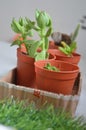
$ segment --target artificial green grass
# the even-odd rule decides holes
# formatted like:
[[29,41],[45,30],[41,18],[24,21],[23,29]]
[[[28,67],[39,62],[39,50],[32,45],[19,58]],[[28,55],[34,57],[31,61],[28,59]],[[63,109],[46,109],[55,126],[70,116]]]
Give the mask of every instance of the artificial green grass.
[[41,110],[36,109],[34,104],[29,104],[28,106],[26,101],[20,101],[12,99],[6,100],[6,99],[2,101],[1,99],[0,104],[0,124],[6,125],[7,126],[11,126],[17,129],[18,130],[86,130],[86,124],[81,117],[76,118],[72,118],[70,115],[65,112],[61,112],[60,110],[55,110],[53,106],[51,105],[45,108],[39,109]]

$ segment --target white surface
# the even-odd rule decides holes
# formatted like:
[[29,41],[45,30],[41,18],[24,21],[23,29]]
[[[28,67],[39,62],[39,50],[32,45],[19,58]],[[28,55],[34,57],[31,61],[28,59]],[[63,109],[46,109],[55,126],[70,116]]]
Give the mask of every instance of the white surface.
[[15,67],[16,67],[16,56],[17,58],[16,53],[16,48],[18,47],[14,46],[12,47],[10,46],[11,44],[7,42],[0,42],[0,77],[4,75],[11,69]]
[[9,127],[2,125],[0,125],[0,130],[16,130],[16,129]]
[[[0,77],[4,75],[11,69],[15,67],[16,67],[16,62],[17,58],[16,53],[16,49],[17,47],[16,46],[10,47],[10,43],[4,42],[0,42]],[[86,80],[86,76],[85,72],[82,72],[82,89],[79,103],[77,108],[76,115],[84,115],[86,118],[86,100],[85,102],[86,98],[86,83],[85,78]],[[83,61],[83,57],[81,61],[80,67],[84,69],[81,70],[84,70],[85,69],[85,65],[82,63],[85,63],[85,61]]]

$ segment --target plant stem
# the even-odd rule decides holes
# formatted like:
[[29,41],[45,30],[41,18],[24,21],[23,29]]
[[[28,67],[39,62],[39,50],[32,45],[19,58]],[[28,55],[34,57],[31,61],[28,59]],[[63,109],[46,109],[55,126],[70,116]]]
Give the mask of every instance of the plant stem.
[[42,50],[45,50],[45,40],[44,36],[43,32],[44,34],[44,29],[41,29],[41,41],[43,42],[42,46]]

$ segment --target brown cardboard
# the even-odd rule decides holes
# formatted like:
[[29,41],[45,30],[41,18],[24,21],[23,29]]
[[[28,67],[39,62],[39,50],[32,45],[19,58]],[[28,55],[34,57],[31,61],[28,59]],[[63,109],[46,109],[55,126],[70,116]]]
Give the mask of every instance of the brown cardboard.
[[81,85],[80,72],[77,78],[73,88],[73,92],[72,95],[65,95],[65,96],[61,94],[57,94],[49,92],[36,89],[24,87],[24,86],[15,85],[16,83],[16,68],[12,69],[14,70],[9,71],[9,73],[1,79],[0,80],[0,99],[12,97],[11,96],[15,97],[13,98],[18,98],[19,100],[26,99],[29,101],[27,102],[34,102],[37,108],[41,108],[44,104],[49,105],[47,104],[52,104],[56,107],[54,108],[61,108],[64,112],[65,110],[69,112],[70,112],[73,116],[76,110],[77,106],[77,103],[78,105],[81,89]]

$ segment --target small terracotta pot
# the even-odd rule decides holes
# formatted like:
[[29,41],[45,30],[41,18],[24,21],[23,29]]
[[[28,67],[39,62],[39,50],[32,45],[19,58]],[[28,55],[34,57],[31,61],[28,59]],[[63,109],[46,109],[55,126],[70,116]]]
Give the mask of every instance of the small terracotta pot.
[[27,87],[31,87],[33,85],[35,78],[35,73],[34,62],[35,62],[34,58],[30,57],[27,55],[21,52],[20,48],[18,48],[17,51],[17,83],[18,85],[22,85]]
[[64,61],[74,64],[78,65],[77,64],[79,63],[81,56],[81,55],[75,52],[73,53],[71,57],[68,56],[61,52],[60,50],[56,49],[49,49],[48,52],[51,53],[51,54],[56,56],[56,60],[59,60]]
[[[37,88],[43,90],[56,93],[60,94],[61,93],[65,95],[69,95],[72,94],[72,91],[75,80],[79,72],[79,67],[75,65],[62,61],[50,60],[52,61],[39,61],[35,62],[35,66],[36,78],[36,84]],[[49,63],[47,62],[51,63],[51,65],[55,66],[60,69],[60,72],[56,72],[47,70],[43,68],[46,63]]]

